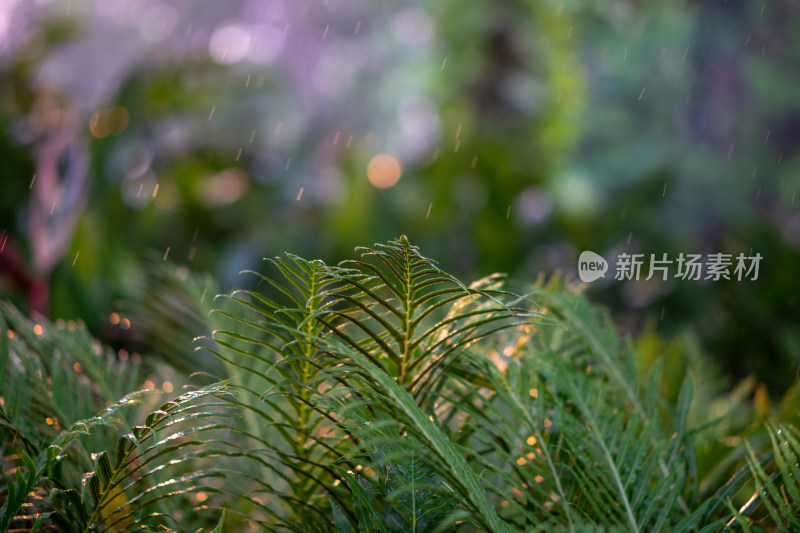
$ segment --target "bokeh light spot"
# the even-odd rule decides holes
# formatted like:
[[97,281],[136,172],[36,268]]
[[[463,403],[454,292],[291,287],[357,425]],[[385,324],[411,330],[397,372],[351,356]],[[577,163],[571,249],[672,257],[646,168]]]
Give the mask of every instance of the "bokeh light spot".
[[227,65],[236,63],[243,59],[248,52],[250,44],[250,32],[243,26],[236,24],[232,24],[219,27],[214,32],[209,43],[209,53],[212,59],[217,63]]
[[239,168],[228,168],[198,183],[198,191],[200,199],[205,205],[212,207],[219,207],[231,204],[241,199],[247,190],[249,185],[249,181],[247,173],[243,170]]
[[396,184],[400,178],[402,173],[402,169],[398,159],[388,154],[382,153],[373,157],[368,164],[367,169],[367,176],[371,184],[378,188],[389,188]]

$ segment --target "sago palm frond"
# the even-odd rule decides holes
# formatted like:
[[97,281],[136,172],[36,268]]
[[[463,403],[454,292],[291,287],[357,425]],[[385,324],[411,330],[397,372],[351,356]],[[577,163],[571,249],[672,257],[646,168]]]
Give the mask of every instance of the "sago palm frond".
[[[42,320],[33,324],[13,308],[4,304],[0,309],[0,376],[3,385],[0,406],[3,427],[2,438],[5,501],[0,508],[0,530],[33,528],[43,531],[123,531],[136,524],[159,524],[181,528],[166,518],[162,501],[203,489],[210,495],[215,487],[205,481],[225,475],[211,466],[210,458],[220,455],[230,456],[237,451],[220,438],[231,431],[230,409],[214,400],[228,390],[218,385],[187,392],[151,411],[140,424],[136,424],[143,403],[151,403],[157,391],[134,391],[137,387],[137,362],[119,361],[75,323],[61,327]],[[99,414],[92,414],[105,405]]]
[[[193,326],[214,323],[214,335],[197,340],[197,348],[212,353],[219,364],[181,362],[182,368],[227,383],[196,389],[156,408],[138,388],[137,364],[119,362],[77,326],[60,329],[46,322],[32,323],[8,306],[0,306],[0,419],[6,498],[0,509],[0,532],[8,528],[72,531],[258,530],[327,533],[462,531],[466,532],[711,531],[790,531],[800,528],[800,433],[796,428],[800,386],[775,407],[754,380],[727,391],[713,370],[690,359],[680,344],[629,342],[620,338],[608,315],[587,304],[582,294],[555,282],[535,284],[523,298],[505,290],[499,275],[466,285],[444,271],[403,238],[359,250],[360,258],[333,266],[288,254],[270,261],[268,273],[253,273],[256,287],[216,298],[214,314],[202,320],[194,283],[184,291],[173,276],[163,288],[188,305]],[[213,504],[226,508],[224,520],[208,509]],[[177,355],[183,349],[170,341],[165,349]],[[147,310],[153,320],[160,302]]]
[[[338,475],[341,457],[350,457],[364,437],[322,399],[344,391],[371,411],[386,409],[396,419],[400,414],[395,407],[375,402],[377,392],[365,386],[381,376],[391,381],[391,388],[404,392],[403,405],[414,409],[413,418],[427,421],[448,378],[469,373],[458,357],[464,349],[496,331],[537,316],[518,305],[520,300],[488,283],[468,287],[440,269],[402,237],[387,244],[359,249],[363,258],[331,267],[320,261],[308,261],[291,255],[271,261],[281,278],[258,275],[261,284],[273,294],[243,290],[229,297],[239,306],[238,311],[221,310],[217,313],[228,320],[229,328],[217,331],[214,338],[220,349],[210,348],[232,368],[242,392],[250,398],[240,402],[251,422],[247,435],[268,450],[273,461],[262,467],[271,481],[268,492],[290,508],[295,519],[323,523],[330,514],[330,498],[347,520],[357,524],[356,511],[344,501],[352,497]],[[458,488],[475,494],[473,504],[490,522],[495,510],[477,496],[479,485],[463,472],[456,475]],[[454,452],[445,434],[436,428],[437,440],[425,439],[426,444],[438,443],[438,453],[452,461],[461,454]],[[279,525],[292,528],[290,519]]]

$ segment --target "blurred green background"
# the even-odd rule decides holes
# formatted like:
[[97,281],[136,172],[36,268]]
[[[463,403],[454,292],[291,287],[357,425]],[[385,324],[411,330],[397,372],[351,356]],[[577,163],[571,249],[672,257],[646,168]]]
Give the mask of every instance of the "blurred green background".
[[[154,296],[167,276],[158,265],[179,264],[178,277],[209,272],[223,291],[246,283],[239,270],[261,268],[261,258],[288,251],[333,262],[351,254],[353,247],[405,235],[448,270],[468,279],[502,270],[520,284],[557,272],[575,280],[578,253],[589,248],[608,258],[621,251],[651,254],[760,252],[763,257],[758,281],[597,282],[587,289],[590,298],[610,306],[622,330],[636,333],[647,325],[667,337],[690,332],[725,371],[739,378],[753,373],[777,396],[796,380],[800,358],[800,314],[796,276],[800,269],[800,144],[800,19],[795,2],[723,0],[701,2],[445,0],[433,3],[354,0],[136,0],[5,0],[0,6],[0,295],[31,311],[66,319],[82,318],[96,335],[118,348],[154,348],[154,321],[120,321],[115,312]],[[174,320],[183,310],[162,304],[155,310]],[[196,278],[210,293],[218,289],[208,278]]]

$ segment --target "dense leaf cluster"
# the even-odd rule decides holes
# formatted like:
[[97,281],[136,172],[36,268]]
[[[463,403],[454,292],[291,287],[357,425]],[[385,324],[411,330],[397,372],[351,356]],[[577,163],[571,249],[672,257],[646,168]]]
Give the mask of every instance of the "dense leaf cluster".
[[[537,284],[521,297],[506,290],[497,275],[467,286],[445,272],[404,238],[358,250],[361,257],[334,266],[289,255],[272,260],[272,275],[258,274],[258,288],[220,296],[210,321],[219,326],[197,346],[220,360],[215,385],[193,386],[160,406],[138,389],[138,363],[123,362],[101,348],[77,325],[32,324],[7,305],[0,308],[1,445],[5,474],[0,530],[118,531],[215,529],[319,532],[532,531],[641,531],[794,530],[800,528],[800,433],[791,422],[796,419],[795,396],[790,394],[781,408],[751,406],[747,385],[726,393],[713,385],[713,374],[684,345],[621,341],[607,317],[556,281]],[[226,509],[224,521],[213,510]]]

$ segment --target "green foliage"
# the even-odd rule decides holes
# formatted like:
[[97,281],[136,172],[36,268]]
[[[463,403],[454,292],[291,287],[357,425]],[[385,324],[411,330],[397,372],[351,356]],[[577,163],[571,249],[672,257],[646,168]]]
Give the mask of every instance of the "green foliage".
[[[273,460],[262,465],[272,493],[289,507],[288,517],[273,509],[275,523],[288,527],[293,521],[318,522],[329,514],[330,505],[322,500],[330,497],[353,524],[358,512],[342,500],[347,497],[344,488],[336,488],[337,471],[332,467],[362,443],[361,426],[351,427],[342,397],[367,410],[371,417],[383,409],[389,419],[403,424],[425,445],[427,453],[451,466],[444,478],[469,499],[480,523],[498,528],[500,523],[473,473],[445,435],[428,418],[430,414],[419,405],[432,406],[448,378],[469,373],[458,357],[465,347],[529,314],[500,301],[510,295],[491,287],[467,287],[445,273],[404,239],[362,250],[363,259],[332,266],[291,256],[272,261],[283,278],[283,283],[261,276],[262,282],[287,301],[282,304],[256,291],[240,291],[229,298],[240,306],[239,313],[221,310],[218,314],[240,329],[217,330],[215,338],[222,351],[213,350],[235,371],[244,393],[238,401],[251,415],[247,434],[270,450]],[[261,423],[276,431],[268,441],[263,437]],[[278,476],[286,490],[274,491]],[[243,310],[253,317],[242,317]]]
[[[261,293],[243,290],[231,297],[242,309],[218,313],[241,329],[222,329],[215,334],[222,359],[257,382],[263,379],[270,410],[255,402],[247,404],[276,429],[268,443],[285,488],[271,508],[273,527],[301,530],[311,522],[320,530],[433,530],[456,522],[482,530],[601,527],[643,531],[719,526],[730,519],[727,506],[711,504],[741,497],[742,485],[728,486],[720,494],[708,478],[732,471],[735,462],[697,463],[700,452],[714,444],[718,434],[708,431],[709,415],[697,426],[695,396],[707,400],[712,392],[726,419],[741,414],[739,393],[726,397],[705,389],[709,369],[684,363],[672,398],[664,398],[661,367],[651,363],[644,374],[633,346],[621,342],[608,319],[565,288],[539,286],[523,300],[501,290],[496,277],[467,287],[440,271],[403,238],[387,244],[361,250],[363,259],[332,266],[291,256],[273,261],[284,280],[260,276],[263,285],[290,302],[283,304]],[[266,372],[262,377],[241,361],[258,357]],[[412,505],[424,500],[431,519],[425,523]],[[328,525],[318,522],[329,500]],[[754,444],[765,433],[752,432]],[[408,473],[419,463],[418,477]]]
[[[395,531],[430,531],[444,520],[453,509],[452,490],[425,460],[418,443],[411,435],[398,439],[392,430],[381,430],[373,424],[360,434],[370,452],[358,465],[379,474],[372,479],[377,482],[374,486],[357,472],[339,470],[339,474],[353,493],[356,511],[363,529],[376,528]],[[337,531],[353,531],[352,527],[344,518],[339,508],[334,504],[333,509]]]
[[[0,356],[3,386],[0,407],[4,429],[1,439],[6,498],[0,510],[0,530],[27,528],[70,532],[127,530],[165,522],[163,499],[176,499],[201,487],[207,480],[224,476],[206,460],[231,448],[213,436],[228,431],[229,411],[213,399],[228,390],[219,384],[189,391],[160,405],[152,403],[156,391],[136,390],[137,363],[117,361],[112,352],[105,351],[76,323],[62,328],[44,321],[34,325],[19,315],[13,307],[0,306]],[[125,389],[130,392],[109,400]],[[141,413],[146,403],[152,408]],[[131,421],[142,418],[141,424]]]
[[[561,531],[752,531],[796,529],[800,524],[800,441],[794,392],[780,405],[770,405],[752,384],[727,391],[686,340],[662,341],[651,331],[635,342],[621,340],[608,317],[556,280],[536,284],[522,297],[505,290],[497,275],[466,286],[444,271],[403,238],[360,250],[360,258],[333,266],[291,255],[269,260],[275,275],[257,274],[258,288],[220,296],[208,324],[216,330],[197,347],[218,357],[219,384],[191,390],[160,406],[143,405],[145,393],[127,391],[112,401],[113,392],[128,386],[98,369],[114,369],[113,355],[94,348],[85,331],[30,324],[9,307],[3,307],[0,352],[3,363],[3,450],[6,484],[0,525],[79,531],[224,529],[310,532]],[[65,432],[41,421],[41,413],[58,408],[47,392],[57,384],[76,396],[72,412],[58,415]],[[209,513],[202,502],[209,497],[227,513],[221,519]],[[83,374],[108,383],[80,387]],[[78,407],[102,414],[78,417]],[[80,374],[71,366],[81,359]]]
[[[58,451],[57,447],[52,446],[47,448],[44,461],[37,465],[25,452],[20,452],[20,459],[27,473],[27,479],[23,473],[23,467],[18,468],[13,477],[4,471],[7,483],[7,497],[0,511],[0,531],[7,531],[27,498],[28,494],[36,487],[46,470],[50,468]],[[36,523],[40,525],[41,516]]]
[[130,359],[123,362],[89,336],[82,324],[73,322],[56,325],[42,321],[36,324],[26,319],[12,307],[4,303],[0,307],[0,379],[4,401],[0,408],[0,422],[5,430],[0,441],[5,457],[6,447],[13,441],[19,441],[27,452],[34,453],[44,448],[47,441],[57,436],[59,427],[68,428],[76,422],[91,417],[102,407],[121,398],[133,390],[139,377],[139,364]]

